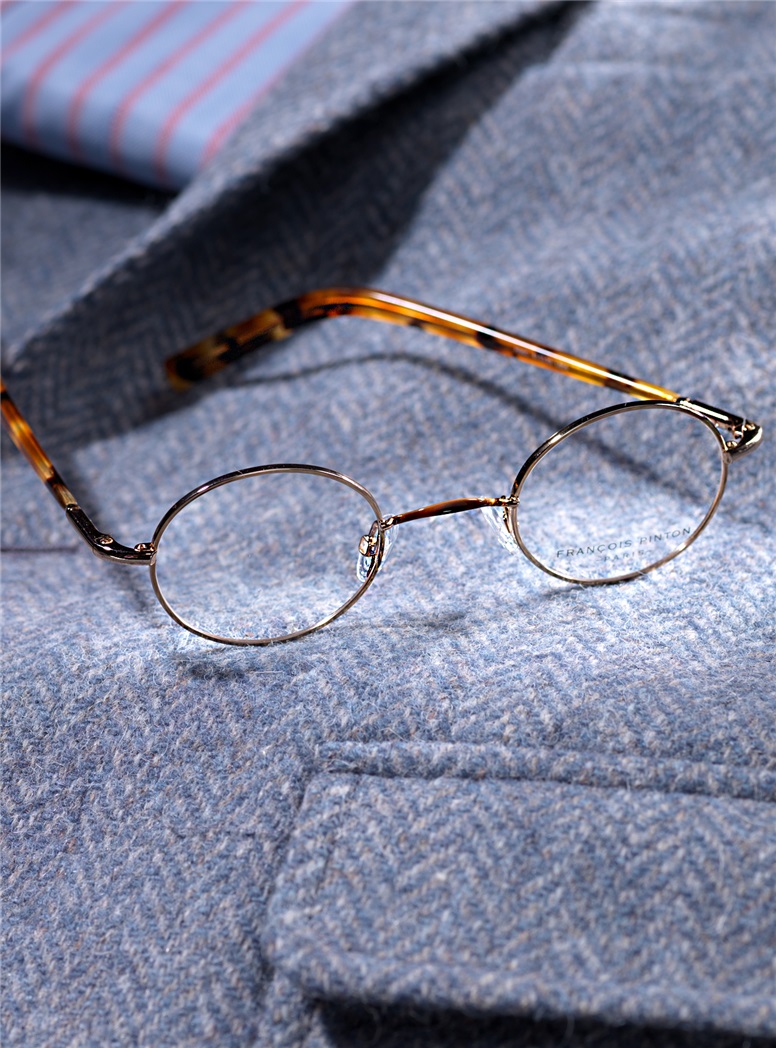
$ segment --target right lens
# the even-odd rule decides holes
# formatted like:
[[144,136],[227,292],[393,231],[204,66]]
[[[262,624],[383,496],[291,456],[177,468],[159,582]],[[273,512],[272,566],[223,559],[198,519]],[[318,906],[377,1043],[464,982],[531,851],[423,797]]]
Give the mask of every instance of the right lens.
[[627,578],[650,570],[684,549],[706,524],[723,490],[726,473],[722,439],[714,427],[689,409],[657,403],[637,403],[603,411],[569,428],[564,437],[541,448],[518,484],[518,503],[514,516],[519,542],[531,559],[545,570],[560,577],[581,582],[604,582]]
[[218,479],[181,500],[164,518],[153,540],[158,550],[151,574],[158,597],[167,611],[186,628],[216,640],[254,645],[295,636],[325,624],[355,600],[372,580],[377,569],[376,560],[363,583],[357,576],[360,541],[381,513],[370,494],[354,482],[330,471],[307,467],[266,467]]

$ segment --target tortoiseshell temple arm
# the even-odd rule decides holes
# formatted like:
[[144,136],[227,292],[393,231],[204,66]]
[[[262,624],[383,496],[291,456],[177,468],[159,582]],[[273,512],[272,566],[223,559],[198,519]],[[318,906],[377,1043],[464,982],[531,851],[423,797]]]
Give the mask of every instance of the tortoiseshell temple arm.
[[762,432],[759,426],[741,417],[683,397],[672,391],[536,342],[418,302],[368,288],[331,288],[313,291],[266,310],[242,322],[229,327],[175,355],[166,362],[168,375],[174,387],[182,389],[221,370],[229,364],[267,344],[285,339],[297,329],[312,322],[338,316],[356,316],[404,326],[414,327],[476,347],[489,350],[599,386],[613,389],[639,399],[685,404],[702,414],[715,424],[730,431],[731,439],[727,441],[729,454],[751,450],[760,442]]
[[4,382],[0,381],[0,404],[3,422],[13,442],[27,459],[36,473],[65,512],[81,537],[97,555],[103,558],[128,563],[149,563],[153,557],[153,546],[149,543],[140,543],[131,549],[115,541],[113,537],[100,531],[78,504],[77,501],[37,439],[28,423],[16,406],[5,386]]
[[[667,389],[490,326],[404,298],[365,288],[337,288],[312,291],[221,331],[167,360],[167,372],[173,384],[180,389],[211,375],[263,345],[285,339],[303,325],[330,317],[353,315],[404,326],[409,326],[491,351],[641,399],[681,404],[701,414],[716,426],[727,430],[726,445],[728,455],[740,455],[754,449],[762,439],[762,427],[747,419],[682,396]],[[101,531],[83,511],[0,380],[0,394],[3,422],[17,448],[21,451],[91,549],[102,558],[129,563],[151,563],[155,554],[153,543],[139,543],[130,549]]]

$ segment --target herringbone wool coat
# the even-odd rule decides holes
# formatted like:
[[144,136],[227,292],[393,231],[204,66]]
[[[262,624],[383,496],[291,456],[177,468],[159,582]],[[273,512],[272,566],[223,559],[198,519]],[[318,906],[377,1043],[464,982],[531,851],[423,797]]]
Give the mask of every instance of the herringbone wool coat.
[[147,541],[168,505],[206,479],[238,468],[283,461],[326,465],[364,482],[389,512],[468,495],[504,493],[527,454],[566,422],[627,397],[415,330],[346,317],[310,327],[183,393],[169,389],[163,359],[215,330],[316,287],[369,285],[454,310],[743,414],[764,425],[763,447],[731,466],[727,495],[708,529],[682,557],[645,578],[611,587],[566,586],[505,552],[475,513],[403,526],[390,562],[362,601],[328,628],[300,641],[260,649],[216,646],[181,630],[156,603],[145,570],[93,558],[14,447],[3,443],[5,878],[2,1031],[6,1046],[212,1045],[363,1046],[754,1046],[776,1036],[776,700],[774,684],[774,319],[776,315],[776,6],[768,3],[571,4],[409,1],[356,4],[268,96],[210,167],[176,198],[10,150],[3,171],[4,376],[15,400],[87,511],[123,543]]

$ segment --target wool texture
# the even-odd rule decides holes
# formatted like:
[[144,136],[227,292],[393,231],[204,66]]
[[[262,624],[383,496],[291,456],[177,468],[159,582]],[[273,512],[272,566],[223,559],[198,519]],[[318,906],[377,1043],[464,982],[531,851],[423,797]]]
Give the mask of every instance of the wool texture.
[[459,312],[757,420],[766,430],[761,449],[730,464],[727,492],[709,527],[683,555],[646,577],[615,586],[581,587],[556,580],[503,549],[477,513],[403,524],[385,567],[362,600],[330,626],[298,642],[253,649],[220,647],[183,631],[159,607],[143,568],[97,561],[4,435],[3,440],[4,873],[2,1043],[14,1046],[211,1045],[653,1048],[764,1046],[776,1039],[776,684],[774,672],[774,382],[771,349],[776,300],[775,6],[767,3],[560,4],[556,3],[358,3],[265,98],[209,167],[176,197],[11,150],[3,169],[3,379],[86,512],[124,544],[148,541],[165,510],[200,483],[236,469],[286,461],[332,467],[367,486],[387,514],[467,495],[506,494],[526,456],[567,422],[628,397],[425,333],[344,316],[308,327],[181,394],[166,386],[164,357],[220,328],[316,287],[370,285]]

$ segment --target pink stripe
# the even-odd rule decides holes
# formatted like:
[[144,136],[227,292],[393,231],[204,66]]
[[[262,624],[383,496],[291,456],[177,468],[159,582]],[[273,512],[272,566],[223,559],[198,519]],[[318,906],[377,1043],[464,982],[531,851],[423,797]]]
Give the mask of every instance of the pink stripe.
[[120,104],[114,116],[110,131],[109,149],[111,160],[119,169],[123,166],[120,151],[120,142],[124,124],[130,111],[138,99],[185,57],[234,16],[248,0],[235,0],[210,23],[205,26],[177,51],[166,59],[143,80],[135,86]]
[[77,90],[71,102],[68,112],[66,128],[67,145],[74,157],[80,159],[83,154],[77,137],[79,120],[83,106],[88,95],[98,83],[158,30],[162,26],[172,18],[179,8],[185,4],[188,0],[172,0],[164,8],[100,66],[86,78]]
[[192,108],[236,66],[240,64],[248,55],[270,37],[299,10],[311,0],[294,0],[277,13],[274,18],[254,34],[217,69],[204,81],[199,85],[173,110],[163,127],[154,152],[154,172],[161,181],[166,180],[165,154],[171,138],[177,126],[188,111]]
[[47,11],[36,21],[32,24],[15,40],[3,51],[0,60],[4,62],[7,58],[50,24],[74,4],[74,0],[62,0]]
[[214,132],[206,145],[202,159],[202,165],[207,164],[218,151],[225,140],[231,133],[243,120],[258,102],[262,96],[266,94],[292,65],[296,59],[292,59],[288,64],[279,70],[269,81],[264,84],[248,99],[241,104]]
[[130,0],[113,0],[108,5],[100,9],[94,16],[72,33],[53,50],[37,68],[29,81],[23,102],[21,122],[22,133],[30,145],[37,145],[38,138],[34,123],[34,111],[37,95],[43,81],[55,64],[95,29],[126,4]]
[[[309,42],[301,52],[291,57],[285,65],[276,71],[272,78],[259,87],[253,95],[239,105],[237,109],[225,120],[215,130],[208,141],[202,155],[201,166],[205,165],[211,160],[221,147],[224,141],[239,125],[256,105],[261,98],[281,79],[290,68],[307,54],[317,42],[321,33],[317,33]],[[342,3],[342,14],[348,8],[348,4]]]

